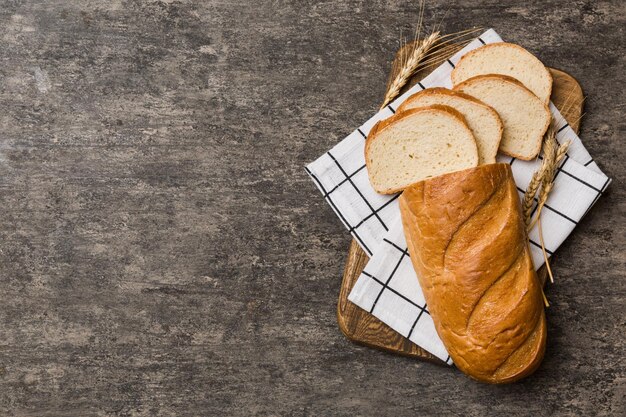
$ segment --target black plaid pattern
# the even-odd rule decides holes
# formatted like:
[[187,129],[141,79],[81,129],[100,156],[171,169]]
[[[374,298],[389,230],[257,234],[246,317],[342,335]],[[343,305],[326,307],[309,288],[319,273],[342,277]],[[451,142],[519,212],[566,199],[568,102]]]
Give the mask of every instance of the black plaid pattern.
[[373,276],[365,272],[363,273],[380,283],[382,287],[378,296],[374,302],[370,313],[372,313],[378,300],[384,291],[388,289],[400,297],[420,310],[406,337],[410,339],[417,324],[424,313],[430,316],[425,303],[421,305],[411,300],[399,292],[390,287],[389,286],[390,282],[405,256],[410,257],[407,249],[404,250],[396,244],[385,238],[383,241],[399,251],[401,255],[397,264],[390,275],[384,283]]
[[359,188],[355,184],[342,167],[335,157],[329,151],[327,153],[335,163],[337,166],[346,177],[346,180],[353,186],[355,190],[358,194],[363,200],[370,209],[372,213],[378,220],[386,231],[388,231],[388,228],[379,215],[377,209],[376,211],[365,197]]
[[[370,311],[372,314],[378,301],[383,292],[387,289],[390,282],[405,256],[408,256],[408,249],[406,249],[402,251],[402,252],[399,259],[391,273],[385,282],[374,302]],[[383,240],[387,242],[389,241],[385,240]]]
[[[335,204],[330,196],[331,192],[327,191],[326,190],[316,175],[311,172],[307,166],[306,171],[314,180],[323,193],[325,198],[342,221],[345,227],[349,229],[354,238],[358,241],[362,248],[371,256],[373,252],[369,248],[362,239],[357,232],[356,229],[351,226],[345,218],[339,209]],[[337,186],[333,191],[339,187]]]

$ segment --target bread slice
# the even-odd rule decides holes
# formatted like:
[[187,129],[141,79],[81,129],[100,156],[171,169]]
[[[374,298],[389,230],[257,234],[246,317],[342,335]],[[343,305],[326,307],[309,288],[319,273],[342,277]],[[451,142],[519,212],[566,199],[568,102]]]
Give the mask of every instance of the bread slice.
[[503,153],[520,159],[527,160],[535,158],[539,153],[544,135],[550,124],[551,116],[548,106],[517,80],[507,76],[490,74],[473,77],[454,87],[454,91],[459,91],[475,97],[495,109],[503,123],[504,129],[499,149]]
[[451,73],[452,83],[456,85],[472,77],[485,74],[500,74],[510,76],[518,80],[523,84],[545,103],[549,104],[553,80],[550,72],[541,61],[525,49],[518,45],[507,43],[492,43],[473,50],[464,55]]
[[407,110],[379,122],[373,127],[368,136],[365,147],[365,157],[370,183],[377,192],[385,194],[395,193],[416,182],[433,176],[477,166],[478,162],[478,153],[475,139],[464,118],[459,112],[448,106],[437,105],[416,109]]
[[503,132],[503,125],[496,111],[472,96],[459,92],[455,92],[445,88],[430,88],[419,92],[407,98],[397,110],[399,112],[414,108],[424,107],[432,105],[445,105],[453,108],[463,115],[476,140],[479,158],[479,165],[494,163]]

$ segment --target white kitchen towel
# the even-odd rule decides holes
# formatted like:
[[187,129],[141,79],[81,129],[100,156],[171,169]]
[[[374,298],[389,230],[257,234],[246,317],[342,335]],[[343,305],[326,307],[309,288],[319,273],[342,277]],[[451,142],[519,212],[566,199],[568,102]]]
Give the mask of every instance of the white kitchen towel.
[[[401,225],[397,200],[398,194],[392,196],[377,194],[370,185],[364,158],[364,142],[370,129],[376,122],[393,114],[398,106],[411,94],[430,87],[451,87],[450,72],[463,54],[484,44],[503,41],[491,28],[466,46],[419,83],[375,115],[329,151],[307,166],[307,171],[348,230],[372,258],[359,278],[349,297],[350,301],[367,310],[404,336],[440,358],[451,364],[446,351],[436,333],[409,257]],[[550,107],[557,125],[557,142],[572,141],[568,153],[557,173],[554,187],[542,213],[543,236],[547,252],[552,255],[611,182],[600,170],[578,137],[551,103]],[[523,161],[499,154],[498,161],[510,163],[521,196],[541,161]],[[531,250],[535,264],[538,268],[544,261],[540,248],[538,232],[535,227],[530,234]]]

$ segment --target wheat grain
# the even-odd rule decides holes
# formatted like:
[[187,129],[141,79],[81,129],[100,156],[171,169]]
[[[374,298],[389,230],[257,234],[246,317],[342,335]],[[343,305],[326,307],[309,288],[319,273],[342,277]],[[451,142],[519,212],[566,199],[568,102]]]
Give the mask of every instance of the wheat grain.
[[439,32],[435,32],[430,35],[420,42],[416,43],[416,47],[405,62],[397,76],[395,77],[385,95],[381,108],[384,107],[397,97],[401,89],[415,72],[418,68],[420,63],[424,58],[435,43],[440,37]]
[[543,161],[541,167],[534,173],[526,190],[522,204],[522,210],[526,226],[530,225],[532,218],[532,211],[536,193],[543,182],[546,175],[546,172],[556,155],[556,142],[555,137],[556,131],[553,124],[551,125],[546,133],[543,145]]
[[[533,227],[538,220],[542,210],[553,187],[553,182],[556,171],[558,168],[560,163],[565,156],[571,141],[567,141],[559,146],[553,158],[548,163],[548,165],[544,173],[538,199],[536,214],[529,227],[529,231]],[[544,161],[548,160],[544,155]],[[555,138],[553,141],[557,143]]]
[[473,28],[445,35],[441,35],[439,31],[435,31],[425,38],[420,40],[418,35],[416,42],[414,40],[412,49],[408,53],[406,46],[402,47],[400,56],[401,66],[397,74],[388,86],[381,108],[385,107],[399,95],[402,89],[416,72],[425,67],[436,64],[443,61],[457,52],[464,47],[481,28]]

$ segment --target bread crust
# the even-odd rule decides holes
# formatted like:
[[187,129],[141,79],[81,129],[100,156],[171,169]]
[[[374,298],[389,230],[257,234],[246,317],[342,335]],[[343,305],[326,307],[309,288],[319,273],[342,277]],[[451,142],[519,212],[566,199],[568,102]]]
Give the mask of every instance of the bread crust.
[[[398,112],[389,118],[378,121],[372,128],[367,136],[364,150],[366,166],[368,171],[368,175],[370,175],[370,162],[368,157],[369,155],[371,145],[378,139],[378,135],[383,132],[385,128],[398,121],[404,118],[412,116],[414,114],[422,112],[443,112],[448,114],[459,120],[472,138],[474,138],[473,134],[467,124],[465,117],[455,109],[449,106],[439,105],[433,105],[407,110],[402,112]],[[383,194],[394,194],[401,191],[406,187],[399,187],[397,188],[389,188],[380,190],[376,189],[377,192]],[[476,149],[476,155],[478,155],[478,149],[474,139],[474,145]],[[370,178],[370,183],[374,185],[374,182]]]
[[499,163],[485,165],[424,180],[405,189],[399,200],[404,231],[410,255],[437,331],[457,367],[472,378],[484,382],[497,384],[517,381],[535,371],[543,358],[546,342],[546,324],[541,288],[533,265],[517,192],[510,165]]
[[[484,52],[484,50],[505,46],[519,50],[523,52],[528,56],[535,60],[541,65],[544,70],[544,74],[550,81],[550,89],[547,97],[547,101],[540,99],[545,104],[549,103],[553,88],[553,76],[546,66],[534,55],[526,49],[516,44],[504,42],[498,42],[494,43],[488,44],[472,50],[462,56],[451,73],[451,78],[454,85],[458,84],[455,79],[459,72],[458,68],[463,67],[463,61],[468,59],[473,55]],[[510,77],[516,80],[517,82],[517,79]]]
[[531,160],[536,158],[540,151],[545,133],[550,125],[551,119],[551,113],[549,107],[521,82],[515,78],[506,75],[498,74],[485,74],[472,77],[454,86],[453,91],[461,90],[465,87],[474,83],[487,79],[499,80],[513,84],[521,88],[533,97],[535,97],[543,106],[546,112],[549,116],[546,122],[542,128],[542,134],[540,139],[531,156],[526,156],[503,150],[499,151],[503,153],[521,160]]
[[450,96],[454,96],[462,98],[484,107],[494,114],[500,120],[498,113],[490,106],[475,97],[460,91],[456,91],[452,90],[442,87],[432,87],[420,91],[410,96],[400,105],[396,111],[396,113],[408,110],[406,108],[410,103],[423,95],[436,95],[438,94]]

